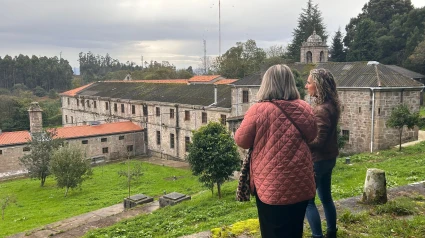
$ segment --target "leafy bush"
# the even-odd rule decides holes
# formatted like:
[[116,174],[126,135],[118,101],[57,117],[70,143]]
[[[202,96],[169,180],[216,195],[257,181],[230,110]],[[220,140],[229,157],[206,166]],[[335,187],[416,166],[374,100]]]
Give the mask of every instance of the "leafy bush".
[[34,95],[35,95],[39,97],[43,97],[46,96],[47,93],[46,92],[42,87],[38,86],[36,88],[35,87],[33,91]]

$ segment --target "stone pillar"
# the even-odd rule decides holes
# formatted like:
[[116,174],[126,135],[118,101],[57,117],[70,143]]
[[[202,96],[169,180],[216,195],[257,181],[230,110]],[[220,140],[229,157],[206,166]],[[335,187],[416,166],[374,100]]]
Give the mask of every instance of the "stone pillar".
[[385,204],[387,201],[386,180],[385,175],[385,171],[378,169],[368,169],[367,172],[362,199],[362,202],[369,204]]
[[43,127],[42,126],[42,110],[39,105],[38,102],[32,102],[28,110],[29,114],[30,126],[30,132],[33,134],[42,132]]

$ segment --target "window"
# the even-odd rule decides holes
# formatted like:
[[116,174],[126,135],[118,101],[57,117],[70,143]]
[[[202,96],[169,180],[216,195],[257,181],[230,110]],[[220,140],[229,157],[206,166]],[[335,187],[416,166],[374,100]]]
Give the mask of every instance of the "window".
[[73,124],[73,116],[71,116],[71,124]]
[[93,101],[93,105],[96,110],[97,107],[97,102],[95,101]]
[[185,151],[188,152],[189,150],[190,141],[190,137],[187,137],[186,135],[185,140]]
[[160,145],[161,143],[161,135],[160,131],[156,131],[156,137],[157,145]]
[[381,108],[378,108],[378,115],[382,114],[381,113]]
[[117,103],[114,103],[114,112],[115,112],[119,111],[117,109]]
[[128,145],[127,148],[127,152],[129,152],[133,151],[133,145]]
[[249,92],[247,90],[243,90],[242,101],[242,103],[248,103],[249,101]]
[[108,152],[108,147],[104,147],[103,149],[102,147],[102,152],[103,154],[107,154]]
[[120,135],[122,136],[119,136],[119,140],[124,140],[124,135]]
[[132,114],[136,114],[136,109],[135,105],[130,106],[132,107]]
[[101,142],[107,142],[107,138],[101,138]]
[[77,106],[79,106],[79,100],[77,98],[76,102],[77,100]]
[[359,113],[361,113],[361,107],[359,107],[358,110]]
[[124,104],[121,104],[121,113],[125,113],[125,111]]
[[174,109],[170,109],[170,119],[174,119]]
[[105,102],[105,110],[109,110],[109,103],[107,102]]
[[66,125],[68,122],[68,117],[69,116],[65,115],[65,119]]
[[202,112],[202,123],[207,123],[207,113],[206,112]]
[[26,152],[30,151],[30,147],[27,146],[23,148],[23,151]]
[[349,130],[342,130],[342,134],[345,138],[346,136],[347,141],[349,141]]
[[84,101],[85,103],[84,99],[81,99],[81,104],[83,108],[85,106]]
[[143,116],[148,116],[148,110],[147,105],[143,105]]
[[0,155],[2,155],[2,150],[0,150]]
[[70,98],[67,98],[67,104],[70,105]]
[[88,144],[88,140],[82,140],[82,144]]
[[221,118],[221,124],[226,125],[226,115],[223,115],[222,113]]
[[342,111],[344,111],[345,107],[343,105],[342,107]]
[[190,111],[189,110],[185,110],[185,116],[184,120],[186,121],[190,121]]
[[174,138],[174,134],[170,133],[170,148],[174,149],[175,144],[173,143],[175,143]]
[[156,107],[156,116],[159,117],[160,115],[160,108],[158,107]]
[[86,102],[87,107],[90,108],[90,101],[88,99]]

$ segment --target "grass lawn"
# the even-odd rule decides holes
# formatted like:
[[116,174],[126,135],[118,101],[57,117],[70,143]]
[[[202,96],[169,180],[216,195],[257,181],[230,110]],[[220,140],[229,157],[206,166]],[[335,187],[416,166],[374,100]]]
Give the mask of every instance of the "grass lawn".
[[[13,195],[16,199],[16,204],[12,204],[5,209],[4,220],[0,220],[0,237],[2,237],[42,226],[57,221],[84,213],[120,203],[128,196],[127,177],[119,177],[118,172],[123,170],[127,171],[127,163],[117,163],[94,168],[94,174],[92,179],[85,181],[80,189],[70,190],[67,197],[64,197],[65,190],[56,188],[54,178],[48,178],[44,187],[40,187],[40,180],[22,179],[10,181],[0,182],[0,199],[8,195]],[[144,174],[136,181],[132,182],[131,187],[131,195],[140,193],[157,198],[165,191],[170,192],[176,191],[191,195],[205,189],[198,182],[197,178],[191,175],[190,170],[178,169],[154,165],[147,163],[142,163],[142,170]],[[130,168],[142,162],[132,160]],[[177,180],[172,180],[173,176],[177,176]]]
[[[90,238],[99,237],[176,237],[217,228],[221,229],[232,226],[238,228],[221,237],[230,237],[246,229],[252,232],[254,237],[259,237],[256,208],[254,200],[246,203],[235,202],[236,180],[223,185],[223,197],[220,201],[207,190],[192,196],[192,200],[170,207],[160,209],[150,214],[127,220],[110,227],[89,232],[84,236]],[[387,184],[389,188],[425,180],[425,141],[414,146],[403,148],[401,152],[393,149],[371,154],[365,153],[351,156],[351,165],[344,164],[345,158],[338,159],[333,176],[333,195],[336,200],[349,197],[361,195],[364,183],[367,168],[378,168],[386,171]],[[394,204],[389,203],[388,208],[375,208],[380,211],[372,210],[364,214],[352,214],[348,213],[340,214],[338,224],[341,228],[339,234],[343,237],[359,237],[361,233],[369,237],[407,237],[399,234],[407,234],[412,237],[421,237],[424,233],[424,229],[419,227],[425,227],[424,204],[423,196],[415,198],[411,198],[406,201],[399,201]],[[407,205],[407,210],[413,211],[407,219],[393,219],[399,213],[399,209],[404,210]],[[308,237],[310,231],[306,230],[304,237]]]

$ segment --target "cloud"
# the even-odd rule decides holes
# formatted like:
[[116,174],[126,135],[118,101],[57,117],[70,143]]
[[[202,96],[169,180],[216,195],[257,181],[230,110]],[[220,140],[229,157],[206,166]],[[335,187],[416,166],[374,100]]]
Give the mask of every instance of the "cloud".
[[[69,60],[73,68],[78,66],[78,53],[91,51],[96,54],[109,54],[114,58],[118,58],[121,62],[132,61],[140,64],[142,55],[146,60],[168,61],[179,67],[195,66],[203,54],[203,39],[207,40],[207,55],[218,56],[219,22],[218,0],[75,0],[71,1],[65,0],[0,0],[2,8],[2,21],[0,21],[0,50],[3,54],[18,55],[19,53],[52,56],[62,52],[63,57]],[[290,41],[301,10],[306,7],[306,1],[278,0],[221,0],[221,53],[223,53],[237,42],[254,39],[260,47],[268,47],[276,44],[285,45]],[[355,1],[343,0],[339,1],[317,0],[312,3],[319,4],[328,33],[332,36],[339,26],[342,30],[352,17],[356,17],[367,0]],[[419,0],[413,0],[416,7],[425,5]]]

